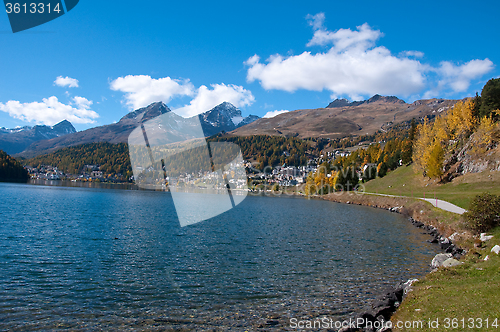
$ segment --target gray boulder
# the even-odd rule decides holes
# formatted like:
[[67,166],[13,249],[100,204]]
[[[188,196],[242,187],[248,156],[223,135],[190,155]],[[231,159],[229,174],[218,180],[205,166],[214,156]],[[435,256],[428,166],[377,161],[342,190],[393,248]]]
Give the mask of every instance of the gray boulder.
[[433,259],[431,263],[431,267],[435,269],[436,268],[440,267],[446,260],[452,258],[452,254],[448,253],[444,254],[437,254]]
[[442,263],[443,268],[444,267],[451,267],[463,264],[457,260],[453,258],[450,258],[446,260]]

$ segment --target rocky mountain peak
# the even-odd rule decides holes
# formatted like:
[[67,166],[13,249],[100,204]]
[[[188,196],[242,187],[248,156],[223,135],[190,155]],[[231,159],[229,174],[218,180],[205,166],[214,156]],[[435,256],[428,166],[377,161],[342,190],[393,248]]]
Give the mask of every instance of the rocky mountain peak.
[[171,111],[163,102],[155,102],[145,107],[141,108],[129,113],[121,118],[119,122],[127,122],[131,120],[135,120],[134,122],[141,123],[153,118]]
[[392,103],[398,103],[402,104],[406,103],[402,100],[401,100],[395,96],[383,96],[376,94],[369,99],[364,102],[367,103],[379,102]]
[[77,131],[76,130],[72,124],[68,121],[66,120],[64,120],[60,122],[52,127],[53,130],[60,135],[71,134],[69,133],[74,133]]
[[232,109],[238,110],[234,105],[226,101],[223,102],[215,107],[215,108],[219,108]]
[[210,110],[199,115],[202,126],[206,136],[210,136],[218,133],[222,131],[230,131],[259,119],[259,117],[252,115],[244,118],[240,110],[232,104],[228,102],[223,102]]
[[341,107],[350,106],[351,102],[344,98],[340,99],[336,99],[329,104],[326,108],[332,108]]
[[332,108],[352,106],[358,106],[364,104],[368,104],[376,102],[391,103],[396,104],[405,104],[405,101],[401,100],[395,96],[382,96],[378,94],[377,94],[366,100],[362,101],[356,101],[350,102],[346,99],[345,98],[339,99],[337,99],[331,102],[326,108]]
[[[233,120],[233,118],[243,118],[242,117],[241,111],[229,102],[223,102],[210,110],[206,112],[201,114],[201,117],[206,121],[210,123],[215,126],[228,125],[232,124],[236,125]],[[241,119],[240,120],[237,122],[241,122]]]

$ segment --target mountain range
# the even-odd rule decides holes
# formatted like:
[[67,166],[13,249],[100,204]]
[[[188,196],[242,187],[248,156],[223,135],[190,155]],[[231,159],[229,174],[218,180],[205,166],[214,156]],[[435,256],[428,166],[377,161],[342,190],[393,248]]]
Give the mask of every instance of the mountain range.
[[[172,111],[162,102],[156,102],[127,114],[116,123],[111,124],[88,129],[80,132],[73,132],[66,135],[32,142],[25,149],[18,152],[16,156],[30,158],[35,156],[52,152],[61,148],[82,144],[98,142],[121,143],[126,143],[131,132],[143,123],[158,116]],[[230,103],[224,102],[212,109],[197,116],[200,120],[205,136],[210,136],[222,132],[232,131],[259,118],[253,115],[243,118],[240,110]],[[184,118],[178,117],[179,122]]]
[[51,139],[75,133],[76,131],[72,124],[69,121],[65,120],[53,126],[37,125],[32,127],[30,126],[26,126],[12,129],[0,128],[0,150],[2,150],[9,154],[15,154],[23,151],[34,142]]
[[299,110],[283,113],[271,118],[263,118],[231,131],[229,135],[240,136],[263,135],[275,135],[293,136],[304,138],[314,137],[329,138],[340,138],[352,135],[358,135],[373,134],[379,130],[387,130],[394,124],[408,121],[413,118],[420,119],[427,116],[437,115],[451,107],[458,101],[454,100],[436,99],[420,100],[409,104],[393,96],[388,97],[376,95],[367,100],[351,102],[345,99],[337,99],[324,108]]
[[[394,124],[439,114],[456,104],[456,100],[435,99],[419,100],[409,104],[393,96],[384,96],[376,95],[366,100],[351,102],[345,99],[336,99],[324,108],[298,110],[281,114],[271,118],[260,118],[254,115],[243,117],[240,110],[230,103],[224,102],[198,116],[204,133],[207,137],[223,132],[232,136],[244,136],[261,135],[330,138],[339,138],[351,135],[373,134],[379,130],[387,130]],[[66,120],[52,127],[46,126],[39,126],[10,129],[0,128],[0,149],[16,156],[28,158],[52,152],[65,147],[97,142],[122,143],[127,142],[130,133],[144,122],[171,111],[163,102],[157,102],[127,114],[116,123],[92,128],[79,132]],[[177,120],[182,122],[182,117]]]

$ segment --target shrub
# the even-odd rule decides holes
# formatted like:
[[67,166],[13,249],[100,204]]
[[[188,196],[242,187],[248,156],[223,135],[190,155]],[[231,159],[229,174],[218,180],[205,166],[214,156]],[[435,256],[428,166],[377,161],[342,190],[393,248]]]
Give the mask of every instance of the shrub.
[[487,231],[499,225],[500,225],[500,197],[498,196],[487,193],[483,193],[473,198],[470,204],[469,210],[463,216],[466,223],[470,228],[478,233]]
[[364,171],[362,177],[362,181],[365,182],[376,178],[377,172],[377,167],[375,166],[368,166]]

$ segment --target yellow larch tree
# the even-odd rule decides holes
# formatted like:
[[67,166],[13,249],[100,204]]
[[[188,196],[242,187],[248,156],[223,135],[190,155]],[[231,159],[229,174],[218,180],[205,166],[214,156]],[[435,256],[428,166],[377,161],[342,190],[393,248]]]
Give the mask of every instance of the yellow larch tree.
[[447,119],[447,124],[451,138],[456,139],[464,138],[470,135],[474,129],[477,124],[477,119],[474,115],[475,103],[474,99],[469,99],[457,102],[448,113],[446,117]]

